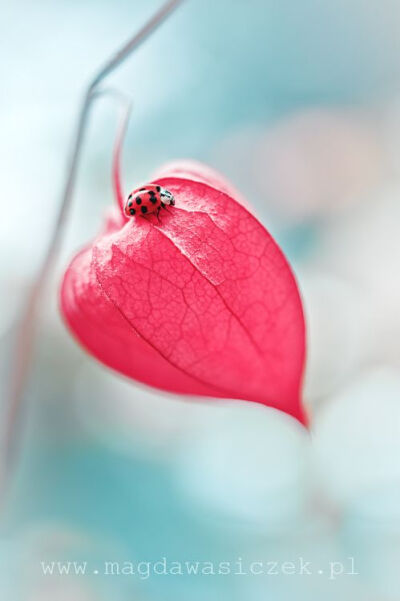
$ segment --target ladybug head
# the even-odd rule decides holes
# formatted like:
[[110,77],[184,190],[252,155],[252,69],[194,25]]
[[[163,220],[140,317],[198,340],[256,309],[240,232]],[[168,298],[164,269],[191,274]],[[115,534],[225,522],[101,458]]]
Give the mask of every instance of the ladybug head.
[[133,194],[131,193],[128,197],[125,204],[124,211],[125,215],[129,217],[133,216],[136,212],[133,201]]
[[160,197],[163,203],[167,205],[175,205],[175,201],[174,197],[171,192],[164,188],[161,188],[160,193]]

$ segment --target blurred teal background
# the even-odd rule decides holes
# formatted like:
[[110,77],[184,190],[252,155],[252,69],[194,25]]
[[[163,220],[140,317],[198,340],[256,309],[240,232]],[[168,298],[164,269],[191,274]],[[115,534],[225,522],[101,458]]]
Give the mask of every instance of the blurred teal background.
[[[80,168],[71,219],[56,276],[44,298],[32,376],[29,383],[20,460],[3,509],[0,548],[0,598],[9,601],[203,601],[326,600],[395,601],[399,598],[400,532],[400,247],[399,162],[400,6],[396,0],[282,0],[186,0],[171,18],[130,58],[109,83],[132,96],[134,106],[123,157],[123,178],[126,189],[145,179],[165,160],[194,157],[224,172],[247,198],[262,221],[281,244],[293,264],[304,299],[309,347],[304,397],[311,416],[311,435],[283,414],[247,402],[198,402],[161,395],[118,377],[84,354],[64,329],[57,311],[57,285],[68,258],[97,231],[107,207],[113,202],[109,170],[118,109],[110,99],[100,101],[93,112]],[[70,142],[82,91],[98,65],[145,21],[159,4],[153,0],[81,2],[16,0],[2,3],[0,121],[1,125],[0,322],[1,387],[5,392],[16,323],[27,290],[36,274],[54,225]],[[216,575],[103,575],[103,562],[156,562],[175,561],[236,562],[311,562],[312,574]],[[87,561],[87,575],[43,575],[42,562]],[[341,565],[344,572],[330,578],[331,567]]]

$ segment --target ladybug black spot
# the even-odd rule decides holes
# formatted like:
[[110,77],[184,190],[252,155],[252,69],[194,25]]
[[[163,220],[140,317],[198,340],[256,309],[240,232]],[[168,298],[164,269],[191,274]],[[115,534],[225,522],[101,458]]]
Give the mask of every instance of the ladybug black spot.
[[155,196],[156,194],[153,190],[149,190],[151,191],[148,191],[148,194],[151,196]]
[[136,212],[135,209],[130,209],[130,211],[129,211],[131,215],[135,215]]
[[128,196],[128,200],[130,200],[132,198],[132,194],[131,194]]
[[140,197],[137,197],[136,200],[136,204],[139,205],[143,202],[142,201]]
[[144,188],[140,188],[139,191],[144,191],[147,189],[143,187]]
[[156,204],[157,200],[157,197],[156,196],[152,196],[150,199],[151,203]]
[[147,208],[146,206],[142,206],[141,208],[141,212],[144,214],[147,213]]
[[156,188],[157,192],[160,192],[161,191],[161,187],[157,185]]
[[133,203],[132,202],[131,200],[129,203],[128,201],[128,207],[131,207]]

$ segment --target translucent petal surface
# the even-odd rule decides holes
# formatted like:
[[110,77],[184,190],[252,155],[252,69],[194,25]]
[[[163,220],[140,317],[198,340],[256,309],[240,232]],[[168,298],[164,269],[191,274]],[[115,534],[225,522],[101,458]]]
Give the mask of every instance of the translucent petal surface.
[[304,324],[302,306],[294,277],[281,251],[263,226],[240,204],[229,195],[222,179],[217,183],[214,174],[189,180],[187,167],[178,173],[176,166],[155,181],[172,192],[177,206],[162,212],[160,225],[154,216],[123,221],[109,218],[108,225],[100,236],[74,259],[65,274],[61,294],[61,307],[67,323],[81,343],[102,362],[125,375],[162,389],[186,394],[244,399],[276,407],[304,421],[299,398],[304,359]]

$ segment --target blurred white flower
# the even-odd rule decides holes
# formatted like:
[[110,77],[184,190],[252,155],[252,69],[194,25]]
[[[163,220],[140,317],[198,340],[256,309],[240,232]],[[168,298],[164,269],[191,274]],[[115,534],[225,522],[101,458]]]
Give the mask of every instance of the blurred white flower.
[[308,464],[309,436],[306,430],[295,420],[280,412],[260,405],[235,401],[209,406],[201,415],[202,420],[188,431],[177,461],[177,481],[183,493],[194,505],[204,510],[204,514],[227,520],[230,528],[234,525],[256,526],[267,531],[291,529],[302,514],[308,498]]
[[399,509],[387,497],[387,491],[399,486],[400,478],[400,371],[388,368],[377,368],[365,374],[345,389],[331,398],[329,402],[317,414],[314,425],[314,455],[321,484],[326,494],[340,510],[355,511],[358,506],[365,516],[369,509],[372,514],[377,514],[376,495],[381,491],[385,491],[378,501],[383,504],[385,515],[391,510],[393,517],[399,518]]
[[[124,454],[154,456],[157,461],[165,461],[174,453],[179,436],[196,423],[198,414],[202,409],[200,402],[194,402],[190,399],[178,398],[171,394],[157,392],[145,386],[138,384],[107,369],[95,362],[88,356],[77,373],[75,391],[73,398],[75,411],[81,425],[85,430],[108,446]],[[208,403],[202,398],[201,403]]]
[[332,274],[309,270],[298,273],[305,308],[307,339],[307,354],[304,396],[305,400],[313,404],[336,390],[358,371],[364,362],[366,354],[366,342],[370,336],[370,326],[372,309],[362,290],[348,281]]
[[361,289],[363,296],[359,304],[360,312],[365,311],[365,305],[371,305],[371,338],[368,343],[368,353],[371,361],[393,362],[400,366],[400,284],[399,269],[400,245],[399,227],[400,219],[400,204],[399,199],[400,191],[397,187],[391,190],[381,191],[378,195],[362,205],[362,211],[355,208],[345,216],[328,224],[321,233],[321,240],[318,254],[312,259],[312,267],[322,271],[333,272],[350,281]]

